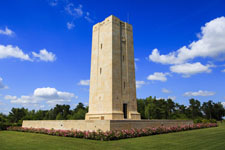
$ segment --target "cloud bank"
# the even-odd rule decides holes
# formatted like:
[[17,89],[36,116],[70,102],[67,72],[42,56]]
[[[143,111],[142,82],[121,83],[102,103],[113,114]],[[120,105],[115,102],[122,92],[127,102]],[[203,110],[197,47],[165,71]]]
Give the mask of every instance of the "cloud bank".
[[156,63],[167,64],[172,65],[170,68],[171,71],[177,73],[183,74],[184,76],[188,76],[196,74],[205,72],[207,73],[211,72],[210,67],[213,67],[208,64],[204,65],[199,62],[191,63],[188,61],[192,61],[196,58],[208,58],[224,60],[225,58],[225,17],[223,16],[212,20],[211,21],[206,23],[202,28],[201,26],[201,33],[198,34],[198,40],[193,42],[187,46],[184,46],[175,51],[168,53],[170,54],[163,55],[165,54],[160,54],[159,50],[157,48],[153,50],[151,54],[149,56],[149,60]]
[[90,80],[80,80],[80,83],[79,81],[78,85],[85,86],[89,86],[90,82]]
[[43,102],[50,105],[62,104],[70,102],[72,98],[79,98],[72,93],[59,91],[57,89],[49,87],[45,87],[43,88],[39,88],[35,89],[32,95],[24,95],[20,97],[10,95],[6,95],[4,98],[7,100],[10,100],[11,103],[14,103],[24,105],[29,105],[33,104],[34,105],[41,104],[41,102]]
[[9,36],[13,35],[14,32],[11,30],[10,30],[6,25],[5,30],[0,29],[0,35],[3,34],[1,35],[5,35]]
[[32,61],[36,60],[41,61],[52,62],[56,60],[56,55],[51,52],[49,52],[45,49],[40,50],[40,52],[39,53],[33,52],[32,53],[33,56],[32,57],[24,52],[24,51],[17,46],[9,45],[3,46],[5,45],[0,45],[0,59],[11,58],[15,58],[26,61]]
[[136,81],[136,88],[139,88],[146,84],[145,81]]
[[215,95],[215,92],[209,91],[204,91],[200,90],[196,92],[186,92],[185,91],[184,96],[189,96],[187,97],[194,96],[211,96]]
[[167,80],[167,76],[171,74],[168,73],[156,72],[153,74],[148,76],[147,78],[148,80],[152,80],[153,82],[153,80],[157,81],[166,82]]

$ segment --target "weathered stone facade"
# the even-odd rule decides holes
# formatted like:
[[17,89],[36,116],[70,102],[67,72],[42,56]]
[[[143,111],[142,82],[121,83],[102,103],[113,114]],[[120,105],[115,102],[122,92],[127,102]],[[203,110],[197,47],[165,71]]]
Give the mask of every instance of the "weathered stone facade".
[[100,129],[103,131],[109,131],[116,130],[129,129],[136,128],[138,129],[150,127],[158,127],[162,126],[169,127],[174,126],[189,125],[193,124],[193,120],[26,120],[28,121],[23,121],[23,127],[34,128],[41,128],[50,129],[54,128],[55,129],[66,130],[70,130],[91,131],[96,131]]
[[111,15],[102,22],[98,23],[93,26],[92,45],[91,70],[90,84],[89,107],[89,111],[86,115],[86,120],[121,120],[126,119],[139,120],[141,115],[137,112],[136,89],[135,76],[134,55],[133,40],[133,35],[132,26],[125,22],[120,21],[117,17]]

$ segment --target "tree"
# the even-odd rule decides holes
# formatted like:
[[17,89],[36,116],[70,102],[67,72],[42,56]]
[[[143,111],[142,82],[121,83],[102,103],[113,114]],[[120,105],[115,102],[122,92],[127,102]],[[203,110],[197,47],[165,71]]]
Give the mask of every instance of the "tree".
[[168,117],[166,117],[166,119],[170,118],[171,120],[172,116],[173,112],[174,114],[175,108],[175,103],[171,100],[173,99],[167,99],[167,105],[166,103],[167,107],[167,110],[166,110],[168,113]]
[[34,118],[34,120],[42,120],[46,119],[47,121],[47,115],[48,111],[39,110],[35,113]]
[[189,109],[191,113],[191,117],[192,119],[200,117],[202,117],[201,106],[201,105],[200,101],[194,99],[190,99],[189,102],[190,104]]
[[0,122],[7,122],[7,118],[8,120],[7,116],[1,113],[0,114]]
[[23,108],[12,108],[10,113],[9,114],[9,118],[10,122],[15,123],[20,122],[21,124],[23,119],[27,114],[28,110],[22,107]]
[[203,103],[202,108],[203,111],[207,119],[212,119],[213,113],[213,105],[214,105],[212,101],[211,100],[207,102],[205,102]]
[[64,120],[64,119],[61,113],[58,113],[56,117],[56,120]]
[[145,103],[143,99],[137,99],[137,109],[140,114],[142,119],[147,119],[145,116]]
[[85,108],[83,104],[84,103],[79,102],[81,103],[78,103],[78,104],[74,110],[74,112],[78,112],[81,108],[82,109],[84,110]]
[[70,119],[75,119],[76,120],[81,119],[85,119],[85,115],[88,111],[88,107],[83,107],[85,106],[81,103],[80,102],[72,112],[72,116],[70,116]]
[[57,104],[54,108],[52,114],[53,112],[52,116],[53,114],[54,119],[56,119],[57,115],[60,113],[63,119],[66,120],[68,115],[71,114],[70,107],[70,105],[59,105]]
[[213,111],[214,109],[213,114],[213,118],[217,120],[222,120],[222,117],[225,116],[225,110],[223,106],[220,102],[216,103],[215,103],[213,107]]
[[75,113],[74,113],[70,119],[78,120],[85,119],[85,114],[88,112],[84,109],[80,109]]

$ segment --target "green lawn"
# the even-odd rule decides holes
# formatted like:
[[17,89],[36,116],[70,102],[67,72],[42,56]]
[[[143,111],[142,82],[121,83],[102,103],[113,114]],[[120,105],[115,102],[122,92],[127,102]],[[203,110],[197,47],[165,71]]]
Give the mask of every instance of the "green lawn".
[[136,138],[120,140],[116,141],[98,141],[83,139],[64,137],[53,136],[41,134],[27,133],[22,132],[6,131],[0,131],[0,150],[80,150],[84,149],[85,150],[89,149],[94,150],[108,150],[106,149],[119,150],[127,149],[130,150],[139,150],[137,149],[146,150],[152,149],[169,150],[176,150],[174,149],[183,150],[187,149],[194,150],[201,150],[199,149],[205,150],[209,149],[216,150],[225,150],[225,124],[218,127],[203,129],[173,133]]

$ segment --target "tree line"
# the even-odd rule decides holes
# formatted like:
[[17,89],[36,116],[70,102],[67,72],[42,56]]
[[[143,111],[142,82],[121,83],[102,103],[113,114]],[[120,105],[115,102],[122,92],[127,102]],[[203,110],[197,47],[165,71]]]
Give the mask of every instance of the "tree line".
[[[216,103],[210,100],[201,104],[200,100],[192,99],[189,100],[189,106],[187,106],[176,103],[171,99],[156,99],[156,97],[151,97],[151,96],[144,99],[137,99],[137,107],[142,119],[191,119],[199,121],[203,119],[213,120],[222,120],[225,115],[225,110],[223,106],[220,102]],[[69,105],[57,105],[53,108],[49,110],[30,110],[23,108],[12,108],[8,115],[0,113],[0,124],[8,123],[9,124],[21,124],[23,120],[74,120],[85,119],[85,115],[88,111],[88,106],[84,106],[84,104],[80,103],[72,110]]]
[[195,120],[199,119],[206,119],[210,120],[212,119],[219,120],[217,121],[222,120],[225,115],[225,110],[223,106],[220,102],[216,103],[215,103],[211,100],[202,104],[199,100],[193,98],[189,100],[189,106],[187,106],[176,103],[171,99],[166,99],[168,100],[162,99],[156,99],[156,97],[151,97],[151,96],[144,99],[137,99],[137,102],[138,112],[140,112],[142,120],[143,119],[191,119]]
[[75,108],[71,110],[70,107],[70,105],[58,105],[58,104],[53,108],[49,110],[39,110],[37,111],[33,110],[29,111],[28,109],[22,108],[12,108],[8,115],[5,115],[0,113],[0,123],[15,123],[22,124],[22,121],[25,120],[75,120],[84,119],[85,117],[85,115],[88,111],[88,106],[84,106],[84,104],[80,103]]

